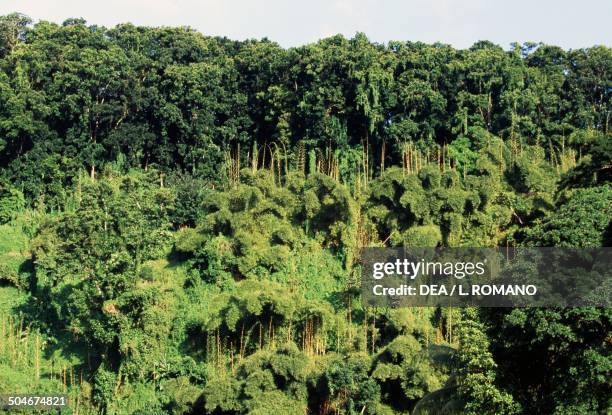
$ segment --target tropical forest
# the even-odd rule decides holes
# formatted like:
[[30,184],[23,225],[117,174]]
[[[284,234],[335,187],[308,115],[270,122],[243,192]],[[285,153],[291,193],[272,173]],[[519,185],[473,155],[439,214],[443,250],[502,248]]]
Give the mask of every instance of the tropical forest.
[[362,32],[350,38],[338,35],[298,47],[283,47],[269,39],[239,41],[204,35],[188,27],[98,26],[76,17],[57,24],[16,13],[0,16],[0,394],[65,395],[69,404],[65,409],[29,411],[81,415],[243,414],[262,415],[609,414],[612,410],[612,307],[535,308],[433,307],[370,308],[361,301],[361,252],[368,247],[612,247],[612,48],[605,45],[569,50],[543,43],[517,43],[504,47],[482,40],[465,49],[408,41],[371,42]]

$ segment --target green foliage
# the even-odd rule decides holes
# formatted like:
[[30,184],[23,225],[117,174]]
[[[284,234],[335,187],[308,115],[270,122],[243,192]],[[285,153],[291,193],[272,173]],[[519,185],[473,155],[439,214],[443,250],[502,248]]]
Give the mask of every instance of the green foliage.
[[24,210],[26,206],[26,204],[23,193],[16,189],[11,187],[5,188],[0,186],[0,224],[4,224],[9,222],[18,214]]
[[[499,178],[486,175],[478,176],[467,176],[464,180],[454,171],[440,172],[430,168],[425,168],[417,175],[405,175],[400,169],[390,168],[378,179],[372,182],[370,194],[365,206],[366,214],[375,225],[380,239],[387,240],[394,246],[402,245],[423,247],[444,245],[449,246],[485,246],[491,243],[495,244],[504,239],[506,231],[512,224],[512,206],[499,182]],[[479,160],[487,163],[488,154],[483,154]]]
[[210,379],[203,391],[202,396],[205,402],[206,412],[264,414],[274,413],[285,414],[303,413],[307,410],[307,381],[312,368],[306,355],[302,354],[295,345],[290,343],[284,346],[268,351],[261,351],[245,359],[231,376],[220,374]]
[[[39,308],[49,329],[69,332],[74,342],[87,344],[92,350],[103,355],[101,362],[107,368],[96,375],[94,402],[105,407],[117,387],[109,384],[120,382],[121,376],[144,377],[156,369],[148,364],[166,354],[165,345],[171,332],[172,318],[177,294],[155,281],[147,282],[145,262],[160,255],[170,244],[169,224],[166,211],[171,207],[172,199],[168,193],[149,182],[146,176],[137,175],[120,178],[110,177],[105,180],[83,184],[79,190],[80,203],[76,210],[48,220],[31,244],[35,263],[35,293]],[[121,366],[120,375],[114,371]],[[149,367],[145,373],[142,367]]]
[[607,410],[611,404],[609,391],[610,383],[608,375],[611,363],[606,340],[612,328],[610,309],[606,308],[549,309],[531,309],[500,310],[489,313],[488,319],[491,323],[491,328],[488,332],[492,344],[493,354],[500,367],[501,377],[515,397],[522,402],[525,410],[529,412],[543,412],[561,414],[598,412]]
[[[221,286],[231,284],[231,280],[249,278],[257,279],[268,278],[279,281],[316,282],[308,280],[308,276],[300,277],[311,268],[304,252],[323,259],[327,254],[320,249],[328,247],[341,252],[348,266],[354,246],[353,203],[347,190],[328,178],[317,175],[307,181],[300,175],[288,177],[286,186],[277,186],[269,172],[263,171],[253,175],[245,171],[243,177],[245,183],[227,192],[218,192],[211,195],[204,208],[207,214],[198,228],[198,233],[184,232],[177,242],[177,250],[193,255],[193,263],[203,279]],[[332,268],[327,271],[336,279],[340,279],[341,270]]]
[[371,359],[366,355],[357,355],[346,358],[341,358],[337,357],[327,364],[325,371],[322,377],[324,386],[324,395],[328,400],[329,409],[341,414],[351,415],[356,414],[375,414],[381,398],[380,387],[376,380],[370,376],[370,371]]
[[578,189],[570,192],[560,200],[556,211],[551,213],[535,225],[528,233],[528,242],[534,245],[541,246],[587,247],[610,246],[612,241],[610,231],[610,219],[612,212],[612,187],[605,185],[604,186],[586,189]]
[[478,321],[474,310],[467,309],[467,318],[463,319],[460,329],[460,344],[457,354],[457,365],[459,369],[456,375],[457,390],[459,398],[463,401],[464,408],[463,413],[472,415],[481,414],[512,414],[519,413],[520,409],[510,394],[500,390],[495,384],[496,372],[496,364],[489,350],[489,343],[483,325]]
[[550,45],[516,44],[508,51],[484,40],[465,50],[413,42],[372,43],[360,32],[349,40],[340,35],[287,50],[268,40],[235,41],[204,36],[188,28],[89,25],[81,19],[32,24],[28,17],[13,13],[0,19],[0,390],[69,393],[71,412],[89,414],[407,414],[594,413],[610,408],[609,309],[580,308],[564,310],[517,309],[487,310],[363,308],[359,296],[360,252],[366,246],[605,246],[611,244],[610,134],[609,130],[611,49],[604,46],[567,51]]
[[203,212],[206,201],[211,192],[207,187],[207,182],[201,179],[194,178],[193,176],[178,176],[173,178],[168,185],[173,188],[176,195],[175,198],[174,208],[170,214],[169,220],[177,227],[181,227],[185,226],[192,227],[201,222],[203,218]]
[[[501,367],[500,373],[515,397],[521,400],[526,411],[564,414],[575,413],[590,413],[607,410],[611,404],[608,391],[610,384],[605,374],[610,370],[610,362],[605,343],[611,328],[609,308],[581,308],[548,310],[538,309],[523,309],[491,311],[486,316],[492,328],[488,332],[496,360]],[[610,246],[610,186],[604,185],[597,187],[576,189],[567,191],[561,195],[556,211],[550,213],[528,231],[527,243],[537,246],[589,247]]]
[[562,179],[561,187],[586,187],[600,185],[612,182],[612,138],[610,134],[598,134],[595,139],[591,140],[587,143],[589,151],[585,158],[571,171],[566,174]]
[[273,168],[278,173],[295,166],[300,172],[332,172],[352,188],[363,186],[387,165],[399,165],[404,158],[403,147],[415,145],[431,162],[437,145],[443,148],[441,163],[467,173],[477,169],[477,157],[492,136],[503,137],[517,150],[546,141],[549,161],[567,171],[563,156],[589,150],[596,136],[609,136],[610,81],[610,48],[603,46],[566,52],[554,46],[525,44],[506,51],[486,41],[464,51],[445,45],[394,41],[385,46],[370,42],[363,33],[349,40],[339,35],[304,47],[287,50],[268,40],[239,42],[205,36],[186,28],[146,28],[125,24],[111,28],[89,25],[81,19],[67,20],[64,26],[42,21],[32,27],[29,17],[13,13],[0,19],[0,137],[0,164],[4,178],[19,185],[30,203],[44,197],[46,205],[59,209],[66,201],[65,187],[74,184],[82,168],[94,175],[110,163],[124,172],[131,168],[156,166],[163,171],[185,172],[221,187],[232,172],[220,167],[229,158],[239,171],[241,165]]
[[235,353],[240,356],[252,353],[264,347],[271,347],[280,342],[291,340],[308,350],[318,353],[323,353],[332,321],[332,310],[329,304],[321,301],[305,299],[300,292],[293,292],[282,285],[276,283],[244,281],[236,284],[235,292],[218,294],[208,306],[208,310],[191,323],[193,331],[202,333],[203,342],[206,346],[207,356],[219,358],[221,351],[219,342],[229,346],[230,350],[235,349]]
[[399,335],[392,340],[375,358],[372,377],[380,383],[383,395],[383,401],[390,406],[400,410],[412,409],[417,402],[427,394],[442,388],[447,378],[450,367],[450,359],[451,349],[432,345],[423,345],[414,337],[410,335]]

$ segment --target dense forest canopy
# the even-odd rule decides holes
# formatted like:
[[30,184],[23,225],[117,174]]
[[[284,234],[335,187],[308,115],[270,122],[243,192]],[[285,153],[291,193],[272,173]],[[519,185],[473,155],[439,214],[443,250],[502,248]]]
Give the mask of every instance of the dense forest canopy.
[[4,177],[22,190],[30,201],[45,198],[50,205],[62,206],[62,190],[72,185],[81,168],[94,172],[110,162],[119,163],[122,169],[155,167],[164,172],[185,172],[218,184],[232,174],[227,163],[298,169],[313,155],[330,172],[333,168],[345,183],[365,167],[367,180],[391,165],[400,165],[410,146],[430,159],[440,151],[445,165],[471,171],[475,154],[495,136],[516,147],[539,144],[553,163],[560,164],[571,149],[579,156],[600,135],[609,133],[611,50],[605,46],[569,51],[542,44],[515,44],[507,51],[489,42],[478,42],[467,50],[457,50],[447,45],[404,42],[372,43],[361,33],[350,40],[338,35],[304,47],[285,49],[268,40],[239,42],[205,36],[187,28],[147,28],[124,24],[108,29],[71,18],[60,25],[41,21],[31,27],[26,16],[13,15],[2,17],[1,135],[0,160]]
[[611,309],[590,307],[563,309],[364,308],[359,295],[360,253],[365,246],[459,247],[530,246],[598,247],[612,245],[612,137],[610,126],[612,87],[612,50],[608,45],[568,51],[546,44],[513,44],[508,50],[484,40],[465,50],[416,42],[371,43],[361,32],[349,40],[340,35],[288,50],[269,40],[236,41],[203,35],[188,28],[153,28],[122,24],[109,29],[72,18],[60,25],[15,14],[0,16],[0,392],[68,393],[72,413],[137,414],[602,414],[612,408]]

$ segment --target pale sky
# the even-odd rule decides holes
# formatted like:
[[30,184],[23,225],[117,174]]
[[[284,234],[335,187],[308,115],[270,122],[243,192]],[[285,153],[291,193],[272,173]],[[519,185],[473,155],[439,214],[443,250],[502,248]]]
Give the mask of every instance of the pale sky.
[[598,44],[612,46],[612,0],[355,0],[304,0],[300,1],[276,0],[6,0],[0,0],[0,15],[16,11],[26,14],[36,20],[48,20],[59,23],[69,17],[83,17],[90,23],[109,27],[122,22],[148,26],[190,26],[207,35],[219,35],[238,40],[267,37],[285,47],[302,45],[339,32],[350,38],[357,31],[364,32],[372,41],[405,40],[448,43],[459,48],[469,47],[477,40],[487,39],[507,48],[511,42],[540,41],[568,48],[588,47]]

